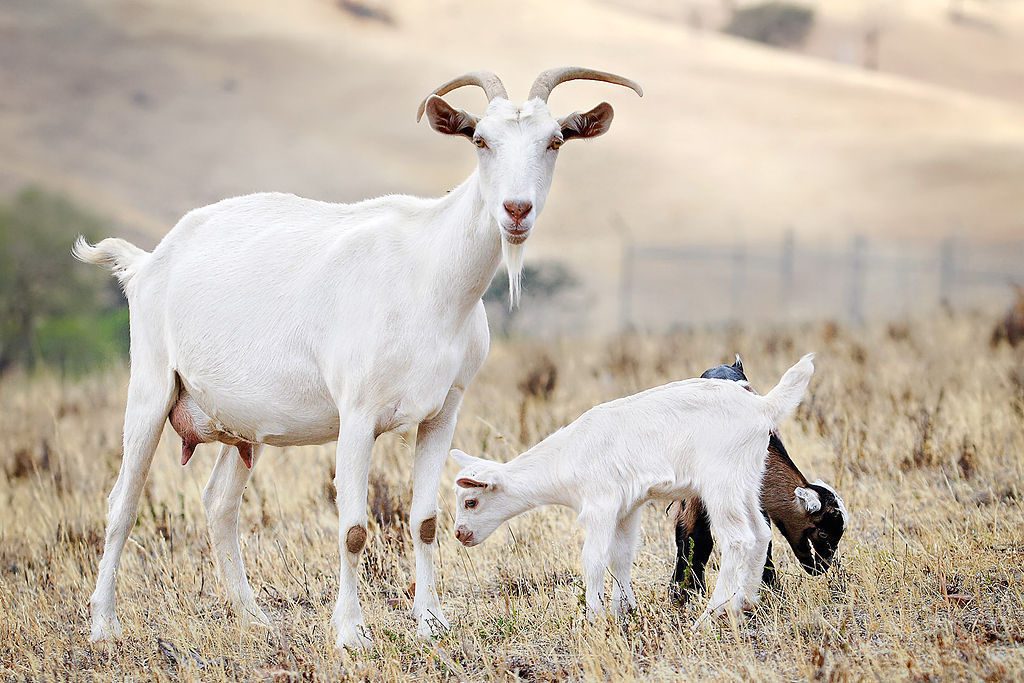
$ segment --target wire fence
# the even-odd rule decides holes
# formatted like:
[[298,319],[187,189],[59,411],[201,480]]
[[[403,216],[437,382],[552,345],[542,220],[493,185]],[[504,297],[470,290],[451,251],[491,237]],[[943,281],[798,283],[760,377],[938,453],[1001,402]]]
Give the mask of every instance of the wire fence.
[[619,323],[621,329],[663,330],[682,325],[750,321],[835,319],[857,324],[870,320],[901,318],[946,306],[960,308],[1004,306],[1010,299],[1010,284],[1024,284],[1024,240],[996,243],[980,243],[952,237],[936,242],[881,241],[856,236],[842,244],[801,243],[789,232],[778,243],[742,243],[731,246],[684,246],[625,243],[622,252]]

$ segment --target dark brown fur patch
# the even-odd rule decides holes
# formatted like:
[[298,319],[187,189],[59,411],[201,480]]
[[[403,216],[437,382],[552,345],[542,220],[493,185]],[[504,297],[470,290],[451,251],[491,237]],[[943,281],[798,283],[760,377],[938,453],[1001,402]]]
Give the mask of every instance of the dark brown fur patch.
[[419,529],[419,536],[421,541],[426,544],[430,544],[434,542],[436,537],[436,517],[431,517],[422,522]]
[[777,445],[774,441],[769,447],[768,455],[762,488],[761,504],[772,519],[783,531],[791,543],[799,541],[803,532],[813,524],[808,514],[795,503],[795,488],[808,486],[808,482],[788,457],[779,450],[780,440]]
[[367,536],[367,531],[363,526],[357,525],[349,529],[346,536],[346,548],[350,553],[355,554],[361,551],[365,544]]

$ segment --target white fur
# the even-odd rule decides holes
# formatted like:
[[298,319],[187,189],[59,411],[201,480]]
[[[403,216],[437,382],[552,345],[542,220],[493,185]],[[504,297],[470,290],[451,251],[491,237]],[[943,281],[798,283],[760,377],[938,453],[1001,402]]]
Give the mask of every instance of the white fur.
[[[367,525],[367,479],[373,441],[385,430],[417,435],[411,522],[416,560],[416,592],[413,608],[421,635],[447,625],[434,588],[434,545],[419,541],[419,524],[436,515],[436,493],[463,394],[486,356],[490,339],[481,298],[498,267],[509,226],[504,200],[529,200],[534,207],[517,228],[520,243],[544,205],[555,163],[560,126],[540,99],[518,105],[497,97],[476,124],[488,147],[478,149],[478,169],[457,188],[437,200],[391,195],[354,204],[334,204],[275,193],[255,194],[226,200],[188,213],[150,254],[115,238],[92,246],[80,239],[73,252],[80,260],[112,268],[124,286],[131,313],[131,375],[125,419],[123,463],[110,497],[105,549],[92,599],[92,639],[105,639],[121,633],[115,609],[116,574],[125,541],[135,520],[138,500],[169,409],[183,389],[212,423],[249,442],[282,446],[337,442],[336,480],[341,554],[339,593],[332,619],[339,647],[369,645],[358,595],[358,553],[347,552],[346,535],[351,527]],[[203,496],[215,554],[230,599],[250,621],[270,623],[254,601],[237,543],[238,502],[250,472],[224,447]],[[513,303],[517,297],[522,244],[506,250]]]
[[809,514],[813,514],[819,511],[822,506],[820,498],[817,492],[812,489],[803,487],[797,487],[794,491],[796,501],[800,508]]
[[775,389],[762,398],[733,381],[698,379],[672,383],[598,406],[506,464],[479,459],[457,450],[451,452],[462,468],[457,478],[456,534],[466,546],[482,542],[504,521],[538,505],[561,504],[575,509],[586,532],[583,557],[588,615],[592,618],[603,612],[604,572],[610,569],[614,584],[611,609],[617,613],[636,604],[630,582],[630,571],[637,544],[641,506],[650,500],[698,496],[705,502],[712,529],[723,549],[719,579],[704,615],[725,609],[735,612],[757,602],[760,579],[771,531],[760,512],[760,490],[765,464],[769,431],[796,408],[814,372],[810,353],[786,372]]
[[826,489],[834,495],[837,506],[843,519],[843,525],[845,529],[848,526],[849,520],[849,513],[842,498],[834,488],[820,479],[819,479],[812,483]]

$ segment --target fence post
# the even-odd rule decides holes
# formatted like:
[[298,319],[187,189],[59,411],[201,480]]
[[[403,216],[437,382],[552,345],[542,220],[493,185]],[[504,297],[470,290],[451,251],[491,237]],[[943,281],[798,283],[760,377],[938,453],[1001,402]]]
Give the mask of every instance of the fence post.
[[850,250],[850,276],[848,298],[848,314],[852,323],[857,326],[864,324],[864,311],[863,307],[864,297],[864,286],[865,254],[867,246],[866,239],[861,235],[855,235],[851,241]]
[[780,261],[780,307],[783,315],[788,316],[792,301],[794,280],[795,256],[795,238],[792,230],[787,230],[783,237]]
[[955,238],[951,237],[947,237],[942,242],[940,248],[939,299],[939,305],[950,305],[953,289],[956,279],[956,266],[955,259],[956,249]]

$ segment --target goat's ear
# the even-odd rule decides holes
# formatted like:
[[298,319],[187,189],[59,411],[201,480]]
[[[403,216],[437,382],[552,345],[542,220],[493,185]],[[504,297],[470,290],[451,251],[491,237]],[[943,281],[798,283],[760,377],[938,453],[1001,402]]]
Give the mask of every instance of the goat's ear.
[[458,449],[450,449],[450,456],[453,458],[460,468],[464,468],[476,463],[480,460],[479,459]]
[[428,99],[425,110],[430,126],[437,132],[448,135],[460,135],[472,140],[475,133],[475,129],[479,119],[473,115],[453,107],[440,97],[435,95]]
[[812,489],[803,487],[797,487],[794,491],[797,503],[802,509],[808,513],[813,514],[821,510],[821,501],[818,493]]
[[562,136],[565,141],[576,138],[591,138],[599,136],[608,131],[615,112],[609,103],[604,102],[587,112],[575,112],[559,120]]
[[492,490],[495,488],[495,484],[491,482],[485,482],[475,479],[467,477],[462,477],[457,480],[456,483],[460,488],[483,488],[488,490]]

